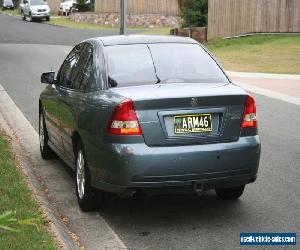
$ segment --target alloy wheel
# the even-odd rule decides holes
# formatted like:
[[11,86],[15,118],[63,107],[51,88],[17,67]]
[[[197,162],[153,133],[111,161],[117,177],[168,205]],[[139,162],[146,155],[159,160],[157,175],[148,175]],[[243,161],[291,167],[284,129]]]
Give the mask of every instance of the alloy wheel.
[[83,199],[85,192],[85,163],[83,153],[80,149],[78,152],[78,153],[76,165],[76,173],[77,189],[78,195],[80,199]]
[[43,117],[41,114],[40,119],[40,124],[39,131],[40,147],[42,151],[44,149],[45,141],[44,125]]

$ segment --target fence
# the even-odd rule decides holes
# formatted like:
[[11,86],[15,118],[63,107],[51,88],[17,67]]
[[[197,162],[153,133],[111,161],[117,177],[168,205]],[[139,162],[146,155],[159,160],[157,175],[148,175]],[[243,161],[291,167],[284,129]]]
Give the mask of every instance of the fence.
[[238,35],[257,32],[264,32],[268,33],[275,32],[300,32],[300,0],[209,0],[208,21],[208,40],[221,37],[225,37]]
[[47,0],[47,2],[51,10],[51,13],[56,14],[58,14],[61,1],[62,0]]
[[[158,14],[170,16],[176,16],[180,15],[180,9],[179,5],[180,1],[178,0],[127,0],[127,14]],[[120,0],[95,0],[95,13],[115,13],[119,12]]]

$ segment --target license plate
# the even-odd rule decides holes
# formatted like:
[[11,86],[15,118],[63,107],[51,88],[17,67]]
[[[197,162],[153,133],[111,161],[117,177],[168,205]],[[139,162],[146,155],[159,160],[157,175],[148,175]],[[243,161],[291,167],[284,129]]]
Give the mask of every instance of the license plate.
[[174,116],[174,133],[176,134],[191,133],[212,132],[212,127],[211,114],[196,114],[192,115],[182,115]]

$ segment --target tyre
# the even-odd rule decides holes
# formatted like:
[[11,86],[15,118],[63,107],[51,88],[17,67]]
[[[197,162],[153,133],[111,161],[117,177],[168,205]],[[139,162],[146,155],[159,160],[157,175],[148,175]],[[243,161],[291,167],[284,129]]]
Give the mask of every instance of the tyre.
[[30,13],[29,12],[28,21],[30,22],[34,21],[33,20],[32,14]]
[[21,17],[24,22],[26,19],[26,17],[23,11],[21,11]]
[[50,17],[46,17],[46,21],[50,21]]
[[56,154],[55,153],[50,147],[48,144],[49,139],[48,134],[47,128],[46,127],[44,118],[43,113],[40,114],[39,123],[39,135],[40,147],[40,151],[42,158],[46,160],[56,158]]
[[98,210],[100,202],[103,200],[103,195],[98,191],[94,189],[91,185],[91,179],[85,152],[84,147],[81,141],[78,141],[76,148],[75,166],[76,184],[76,193],[79,205],[82,211],[87,212]]
[[237,199],[243,194],[245,187],[245,185],[240,186],[236,187],[221,189],[217,189],[215,190],[218,197],[225,200],[232,200]]

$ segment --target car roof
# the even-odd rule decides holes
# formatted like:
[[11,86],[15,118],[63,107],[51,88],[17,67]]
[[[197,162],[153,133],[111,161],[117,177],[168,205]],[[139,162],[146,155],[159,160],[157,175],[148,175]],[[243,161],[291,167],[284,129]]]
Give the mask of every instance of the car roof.
[[98,40],[102,42],[104,46],[122,45],[141,44],[146,44],[165,43],[181,43],[192,44],[190,43],[196,44],[197,42],[196,41],[192,39],[187,37],[169,36],[160,36],[140,35],[124,35],[120,36],[113,36],[101,37],[95,38]]

